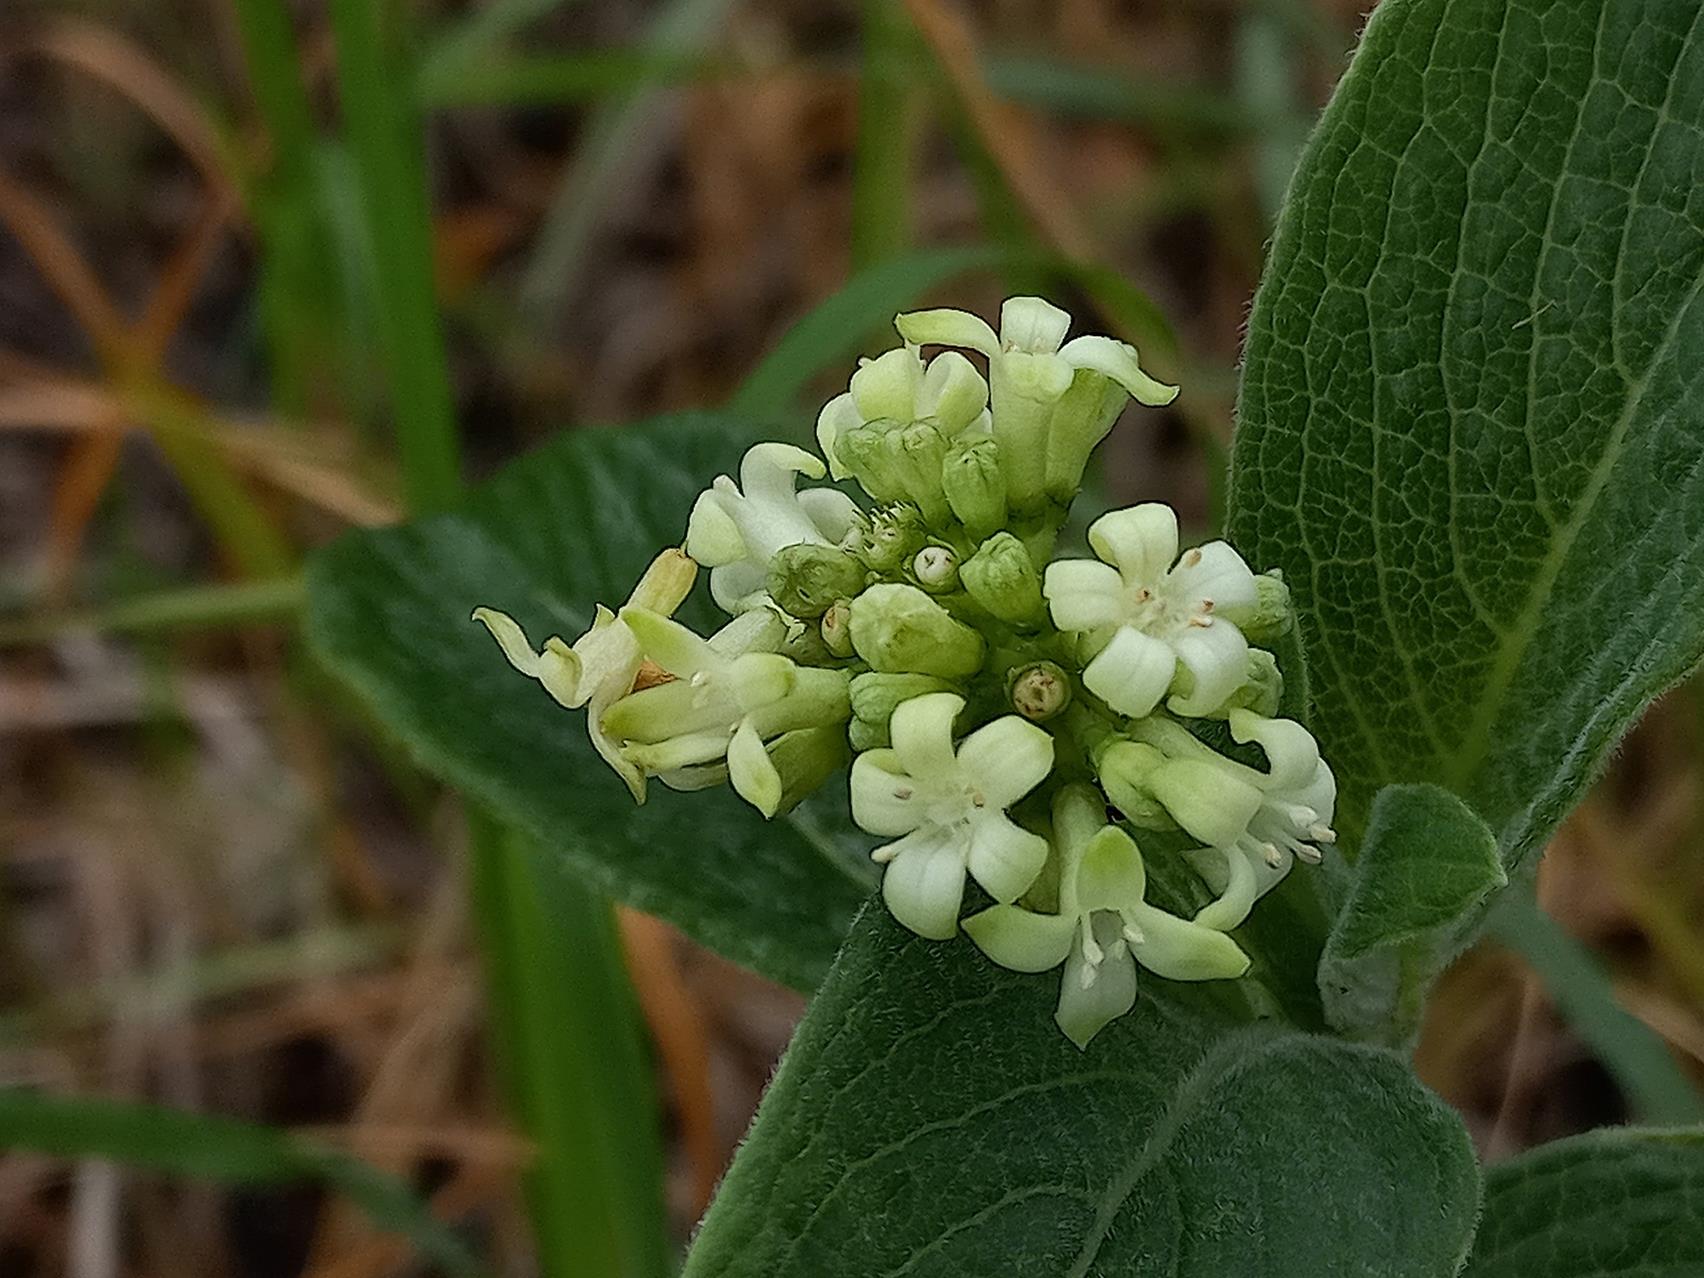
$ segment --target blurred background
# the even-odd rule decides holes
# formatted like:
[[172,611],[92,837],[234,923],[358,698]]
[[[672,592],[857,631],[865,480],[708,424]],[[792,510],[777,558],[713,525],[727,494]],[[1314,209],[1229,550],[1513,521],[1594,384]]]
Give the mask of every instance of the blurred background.
[[[1104,488],[1117,501],[1165,496],[1203,536],[1218,519],[1242,325],[1291,162],[1353,44],[1363,0],[9,0],[0,10],[0,1083],[264,1123],[360,1158],[418,1196],[497,1274],[601,1275],[584,1218],[599,1157],[573,1106],[601,1106],[598,1044],[580,1044],[589,1085],[562,1098],[515,1038],[575,989],[517,990],[493,954],[505,926],[470,888],[470,847],[460,809],[313,661],[298,633],[302,556],[342,531],[422,512],[550,434],[727,401],[791,326],[848,284],[913,274],[922,300],[994,311],[1006,291],[1044,287],[1092,330],[1128,335],[1185,393],[1171,409],[1131,416],[1109,446]],[[1695,1081],[1704,1074],[1704,695],[1695,683],[1656,704],[1545,858],[1538,894],[1562,930],[1474,949],[1441,984],[1417,1056],[1423,1078],[1461,1110],[1488,1158],[1632,1114],[1625,1078],[1605,1064],[1604,984]],[[58,1112],[52,1133],[0,1105],[0,1276],[362,1275],[427,1273],[430,1229],[406,1210],[381,1231],[355,1177],[242,1129],[158,1127],[159,1111],[90,1105]],[[625,910],[600,935],[625,955],[648,1048],[622,1113],[660,1112],[669,1238],[683,1242],[745,1126],[803,1002]]]

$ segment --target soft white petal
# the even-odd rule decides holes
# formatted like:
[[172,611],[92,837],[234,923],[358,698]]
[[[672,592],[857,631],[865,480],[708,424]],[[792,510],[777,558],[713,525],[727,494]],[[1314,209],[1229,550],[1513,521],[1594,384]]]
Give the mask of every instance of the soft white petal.
[[1071,949],[1076,930],[1075,919],[1060,915],[1038,914],[1013,905],[997,905],[965,919],[962,927],[979,948],[996,963],[1011,970],[1030,973],[1049,970],[1064,961]]
[[1228,847],[1242,837],[1262,802],[1262,792],[1223,764],[1199,759],[1169,759],[1151,772],[1146,783],[1171,817],[1188,833],[1210,847]]
[[1070,314],[1039,297],[1010,297],[1002,303],[1000,325],[1000,341],[1005,350],[1049,354],[1057,353],[1070,325]]
[[704,765],[695,765],[658,774],[657,779],[670,789],[683,792],[695,792],[721,785],[728,781],[728,769],[725,763],[713,763]]
[[1046,839],[1021,828],[1001,813],[989,810],[975,817],[971,823],[968,867],[971,875],[998,903],[1009,904],[1033,885],[1047,858],[1048,846]]
[[899,922],[923,938],[946,940],[957,932],[957,917],[962,901],[966,870],[961,836],[937,826],[920,831],[893,845],[899,849],[887,866],[882,883],[882,893],[889,910]]
[[727,764],[729,777],[734,790],[767,818],[773,817],[779,807],[783,792],[782,780],[767,751],[761,738],[749,722],[743,722],[727,746]]
[[1125,609],[1122,581],[1116,569],[1098,561],[1083,559],[1057,561],[1046,566],[1043,581],[1043,591],[1056,627],[1068,631],[1084,631],[1116,623],[1124,619]]
[[988,809],[1001,810],[1009,807],[1040,784],[1051,771],[1055,755],[1054,739],[1046,730],[1016,715],[1007,715],[980,728],[961,742],[957,756],[960,774],[984,797]]
[[790,497],[794,491],[797,474],[812,479],[821,479],[826,473],[825,463],[810,452],[793,445],[770,441],[753,445],[743,456],[740,468],[740,489],[748,500],[759,501],[775,497]]
[[710,575],[710,586],[712,598],[724,611],[734,615],[739,615],[756,609],[768,600],[766,589],[768,578],[767,566],[752,559],[743,559],[737,562],[712,568]]
[[954,769],[952,730],[954,721],[964,706],[964,699],[954,693],[940,692],[915,697],[901,703],[893,712],[890,722],[890,740],[905,773],[922,782],[941,781],[952,776]]
[[1181,716],[1200,716],[1217,709],[1245,681],[1248,665],[1248,646],[1240,631],[1229,622],[1219,619],[1200,626],[1187,626],[1171,638],[1170,645],[1180,662],[1188,668],[1194,679],[1194,685],[1188,696],[1172,696],[1167,707]]
[[1181,981],[1232,979],[1242,976],[1249,967],[1249,959],[1234,941],[1222,931],[1185,920],[1145,904],[1127,912],[1126,922],[1135,924],[1135,930],[1142,939],[1130,942],[1131,951],[1137,962],[1164,978]]
[[972,349],[992,358],[1000,353],[1000,340],[991,327],[978,316],[961,310],[941,308],[901,314],[895,320],[896,328],[906,341],[915,345],[942,345]]
[[713,488],[701,493],[694,504],[689,519],[685,543],[686,552],[700,564],[712,568],[736,562],[745,557],[748,549],[738,523],[726,508],[722,494]]
[[1088,530],[1088,539],[1092,548],[1101,559],[1117,567],[1125,583],[1152,587],[1159,582],[1172,566],[1177,555],[1178,527],[1175,511],[1163,503],[1152,502],[1109,512],[1092,523]]
[[1069,897],[1074,908],[1081,911],[1127,908],[1142,903],[1145,891],[1145,868],[1136,844],[1127,833],[1115,827],[1103,826],[1085,845],[1077,860]]
[[1082,678],[1085,686],[1118,713],[1133,717],[1145,716],[1153,710],[1173,679],[1177,660],[1172,647],[1130,626],[1121,626],[1107,645],[1084,669]]
[[730,660],[751,652],[767,652],[776,650],[788,636],[787,624],[779,610],[770,605],[740,613],[710,636],[707,641],[711,648],[724,659]]
[[1321,759],[1307,784],[1287,795],[1291,801],[1313,808],[1317,814],[1320,823],[1329,827],[1333,820],[1337,788],[1334,776],[1328,765]]
[[[1237,614],[1246,615],[1258,602],[1255,576],[1240,555],[1224,541],[1214,541],[1184,553],[1167,578],[1164,588],[1168,596],[1190,612],[1212,611],[1235,618]],[[1203,603],[1211,604],[1211,608],[1202,608]]]
[[[1116,958],[1109,956],[1100,963],[1091,982],[1085,985],[1083,979],[1087,965],[1080,946],[1072,949],[1066,961],[1055,1020],[1063,1031],[1080,1050],[1110,1021],[1130,1011],[1136,999],[1136,972],[1134,960],[1126,953]],[[1093,920],[1094,935],[1105,949],[1120,939],[1120,923],[1116,916],[1102,913]]]
[[539,654],[533,649],[521,626],[505,613],[486,607],[473,609],[472,619],[481,622],[496,641],[510,664],[519,672],[530,677],[538,677]]
[[1228,717],[1232,737],[1240,743],[1255,742],[1261,746],[1269,762],[1267,789],[1273,792],[1292,792],[1314,784],[1321,761],[1317,742],[1306,728],[1293,720],[1265,718],[1245,709],[1236,709]]
[[639,690],[614,701],[604,716],[603,729],[619,741],[653,744],[684,735],[720,730],[725,738],[740,715],[738,706],[723,687],[694,687],[689,680],[673,680]]
[[1158,381],[1141,369],[1136,349],[1127,343],[1103,336],[1083,336],[1072,340],[1060,350],[1060,356],[1074,367],[1099,373],[1116,382],[1138,401],[1149,406],[1162,406],[1173,401],[1178,393],[1178,388]]
[[896,753],[890,749],[875,749],[860,753],[854,761],[850,778],[851,812],[856,824],[869,833],[883,837],[910,834],[925,820],[925,802],[911,778],[905,775]]
[[954,435],[974,425],[986,411],[990,391],[985,380],[967,358],[958,352],[949,350],[942,353],[929,363],[918,398],[917,411],[920,417],[933,417],[944,432]]
[[816,427],[816,439],[828,466],[829,475],[837,481],[847,478],[850,472],[837,458],[836,447],[839,438],[847,432],[863,424],[863,419],[850,392],[844,392],[828,401],[819,414]]
[[839,544],[852,529],[860,517],[861,512],[852,498],[836,489],[823,487],[806,489],[798,494],[799,505],[824,538],[831,543]]
[[1186,853],[1186,858],[1219,897],[1196,914],[1194,922],[1201,927],[1223,932],[1239,926],[1246,918],[1260,892],[1254,867],[1245,855],[1235,849],[1201,849]]
[[725,729],[678,735],[653,743],[630,742],[622,747],[622,753],[630,763],[648,773],[656,774],[725,759],[730,737]]
[[646,783],[643,771],[624,756],[618,744],[606,731],[603,724],[604,715],[623,693],[612,685],[594,690],[587,707],[587,724],[589,738],[599,756],[617,773],[629,790],[636,803],[643,803],[646,798]]
[[677,621],[642,608],[624,607],[619,618],[634,635],[645,655],[671,673],[683,678],[696,674],[717,672],[726,668],[726,661],[707,641]]
[[916,417],[916,404],[923,377],[922,362],[913,346],[903,346],[886,352],[876,358],[863,360],[850,379],[850,390],[860,414],[866,421],[887,420],[908,424]]

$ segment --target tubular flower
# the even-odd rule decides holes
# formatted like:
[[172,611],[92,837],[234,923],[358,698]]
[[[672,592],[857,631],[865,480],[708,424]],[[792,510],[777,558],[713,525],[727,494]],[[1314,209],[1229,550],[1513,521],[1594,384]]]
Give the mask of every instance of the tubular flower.
[[845,672],[802,667],[765,647],[780,640],[782,627],[775,613],[765,610],[745,613],[709,640],[654,612],[628,607],[620,618],[638,638],[646,656],[675,678],[632,693],[613,704],[603,715],[603,731],[622,743],[621,754],[629,764],[677,789],[698,789],[727,778],[737,792],[767,817],[779,810],[787,785],[766,744],[792,733],[844,723],[851,713]]
[[[1201,716],[1218,709],[1248,678],[1248,646],[1236,622],[1254,608],[1257,594],[1254,575],[1231,546],[1220,540],[1178,555],[1178,528],[1174,511],[1157,502],[1104,514],[1087,533],[1098,560],[1068,560],[1047,565],[1043,587],[1054,623],[1060,630],[1080,634],[1084,655],[1090,658],[1082,674],[1085,686],[1120,714],[1139,718],[1150,713],[1170,689],[1169,708],[1181,715]],[[1180,668],[1186,675],[1187,691],[1179,687]]]
[[1240,977],[1249,967],[1248,957],[1224,932],[1180,918],[1145,902],[1146,872],[1138,846],[1128,834],[1106,823],[1104,803],[1089,786],[1073,785],[1061,790],[1054,801],[1054,832],[1061,859],[1058,912],[1051,914],[1034,913],[1009,903],[994,906],[964,920],[966,934],[995,962],[1017,971],[1040,972],[1065,964],[1055,1021],[1080,1049],[1113,1019],[1129,1011],[1136,1000],[1137,964],[1173,981]]
[[854,762],[851,783],[852,817],[871,834],[902,837],[875,850],[871,858],[886,866],[881,889],[887,905],[900,922],[921,936],[942,940],[955,934],[967,871],[995,900],[1009,903],[1032,885],[1047,859],[1048,841],[1012,823],[1005,811],[1041,783],[1052,770],[1054,745],[1049,733],[1012,714],[974,731],[954,749],[951,728],[966,702],[954,693],[931,693],[903,702],[894,710],[890,726],[891,748],[864,751]]
[[1165,405],[1175,398],[1178,389],[1156,381],[1141,369],[1136,350],[1127,344],[1105,336],[1084,336],[1065,342],[1071,316],[1038,297],[1016,297],[1003,303],[999,334],[978,316],[952,309],[927,310],[899,316],[895,324],[908,343],[951,346],[975,350],[989,359],[993,431],[1012,503],[1019,508],[1035,506],[1047,495],[1066,502],[1074,495],[1089,454],[1111,428],[1129,395],[1147,405]]
[[[558,703],[569,709],[588,707],[588,732],[595,749],[625,782],[636,800],[643,801],[645,790],[644,775],[623,757],[616,745],[601,729],[603,712],[632,689],[643,659],[640,640],[617,615],[601,604],[596,607],[593,626],[571,646],[555,635],[546,640],[544,650],[535,652],[520,625],[505,613],[481,606],[471,614],[487,628],[515,669],[538,680]],[[674,612],[689,594],[697,574],[697,564],[679,549],[670,549],[657,556],[630,595],[628,605],[666,616]]]
[[[1103,336],[1067,338],[1070,316],[1039,298],[1009,299],[998,330],[962,311],[924,311],[895,318],[904,345],[861,364],[816,422],[824,460],[789,444],[761,443],[745,453],[736,479],[719,476],[692,506],[684,549],[660,555],[622,609],[599,608],[592,628],[571,646],[554,636],[536,651],[515,620],[486,608],[476,611],[514,667],[539,681],[562,706],[589,708],[591,741],[642,802],[650,776],[679,791],[727,784],[767,818],[790,808],[851,764],[849,806],[857,824],[880,840],[881,898],[899,924],[935,942],[956,936],[970,878],[979,901],[962,927],[991,960],[1025,973],[1064,968],[1055,1020],[1080,1048],[1137,999],[1137,967],[1164,981],[1238,979],[1250,961],[1229,933],[1298,860],[1315,861],[1330,842],[1336,783],[1304,726],[1278,717],[1286,675],[1275,652],[1294,620],[1288,588],[1275,572],[1258,577],[1224,541],[1180,553],[1177,517],[1159,503],[1112,512],[1090,525],[1091,560],[1052,560],[1090,453],[1131,400],[1164,405],[1177,393],[1144,373],[1133,348]],[[671,618],[701,566],[709,568],[710,596],[733,619],[706,639]],[[1190,871],[1214,896],[1189,920],[1148,899],[1150,871],[1170,889]],[[1184,830],[1198,848],[1178,844],[1128,832]],[[798,486],[831,475],[841,488]]]
[[819,480],[825,474],[822,461],[802,449],[779,443],[762,443],[749,448],[741,463],[739,485],[724,474],[700,495],[690,514],[685,550],[695,561],[711,568],[711,595],[728,612],[740,612],[766,602],[765,588],[774,556],[787,547],[802,544],[833,546],[842,542],[860,517],[854,501],[830,487],[795,492],[796,475]]

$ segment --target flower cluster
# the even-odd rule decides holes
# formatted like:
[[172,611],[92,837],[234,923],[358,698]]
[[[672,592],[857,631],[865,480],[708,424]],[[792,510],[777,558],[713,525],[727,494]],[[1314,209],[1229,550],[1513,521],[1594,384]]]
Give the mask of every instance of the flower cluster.
[[[962,929],[992,961],[1025,972],[1064,968],[1056,1021],[1079,1047],[1135,1002],[1137,965],[1171,981],[1238,978],[1250,962],[1232,935],[1262,894],[1330,842],[1336,783],[1306,728],[1277,716],[1283,680],[1269,645],[1290,623],[1288,594],[1276,574],[1258,575],[1222,540],[1183,550],[1174,511],[1154,502],[1104,514],[1087,529],[1093,558],[1054,558],[1054,544],[1090,456],[1130,400],[1162,406],[1177,394],[1142,371],[1133,347],[1106,337],[1065,338],[1071,317],[1038,297],[1006,301],[998,332],[967,312],[936,309],[897,317],[902,346],[863,363],[816,423],[821,456],[780,442],[750,448],[735,478],[719,476],[692,507],[682,548],[663,551],[617,613],[600,606],[592,628],[572,646],[553,636],[539,652],[504,613],[476,610],[510,661],[567,708],[587,707],[592,743],[642,802],[649,777],[680,790],[726,783],[768,818],[791,807],[854,756],[849,780],[854,821],[886,842],[871,854],[883,868],[882,896],[896,920],[923,937],[946,941]],[[1186,918],[1150,902],[1141,838],[1160,830],[1202,882],[1207,903]],[[702,567],[728,623],[706,639],[672,618]],[[867,503],[827,484],[799,489],[799,480],[855,481]]]

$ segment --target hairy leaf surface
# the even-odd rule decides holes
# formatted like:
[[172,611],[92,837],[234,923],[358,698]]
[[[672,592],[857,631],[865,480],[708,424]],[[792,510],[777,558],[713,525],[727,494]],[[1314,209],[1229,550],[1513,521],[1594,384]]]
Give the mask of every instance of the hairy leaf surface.
[[921,941],[874,906],[863,915],[804,1021],[690,1255],[685,1278],[953,1275],[962,1277],[1208,1275],[1451,1278],[1467,1246],[1478,1197],[1478,1175],[1465,1132],[1456,1116],[1417,1084],[1397,1056],[1324,1038],[1229,1026],[1183,988],[1144,976],[1145,997],[1079,1053],[1051,1021],[1058,976],[1022,977],[995,967],[968,945]]
[[[589,625],[594,601],[619,607],[654,553],[680,540],[693,498],[720,471],[733,470],[756,430],[743,420],[697,413],[614,430],[570,432],[507,468],[454,512],[391,529],[350,534],[318,554],[310,567],[310,635],[321,654],[430,768],[571,863],[603,892],[675,923],[706,944],[783,982],[808,990],[819,980],[872,881],[864,840],[850,829],[836,784],[790,816],[768,823],[726,788],[681,796],[653,783],[647,804],[636,808],[622,784],[589,747],[584,713],[562,710],[537,683],[515,673],[469,612],[483,603],[514,615],[537,645],[554,632],[571,641]],[[703,603],[693,621],[708,631],[718,620]]]
[[1622,1129],[1597,1132],[1544,1146],[1489,1170],[1486,1180],[1484,1213],[1465,1278],[1691,1278],[1704,1272],[1704,1128],[1679,1133]]
[[1344,784],[1343,823],[1357,834],[1382,784],[1431,780],[1462,794],[1489,821],[1511,866],[1544,839],[1639,709],[1704,655],[1704,7],[1653,0],[1389,0],[1381,6],[1297,173],[1251,319],[1232,478],[1230,532],[1251,562],[1282,565],[1302,613],[1321,742]]

